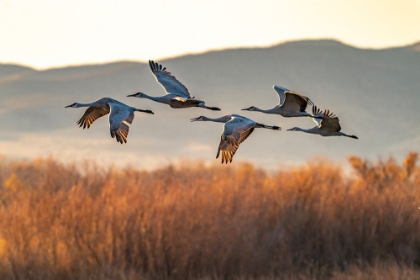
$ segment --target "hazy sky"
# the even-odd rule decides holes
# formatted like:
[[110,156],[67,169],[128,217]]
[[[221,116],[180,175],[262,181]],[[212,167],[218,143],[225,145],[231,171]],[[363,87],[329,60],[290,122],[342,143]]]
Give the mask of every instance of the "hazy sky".
[[123,60],[139,60],[158,59],[188,53],[200,52],[212,49],[243,46],[265,46],[285,41],[308,38],[334,38],[355,46],[377,48],[410,44],[420,40],[420,0],[260,0],[256,1],[234,0],[184,0],[180,1],[160,0],[156,1],[88,0],[61,1],[56,0],[0,0],[0,63],[18,63],[40,68],[65,65]]

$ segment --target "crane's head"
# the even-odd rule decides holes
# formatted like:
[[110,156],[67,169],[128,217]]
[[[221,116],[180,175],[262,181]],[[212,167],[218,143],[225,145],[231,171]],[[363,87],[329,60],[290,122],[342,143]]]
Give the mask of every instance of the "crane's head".
[[126,97],[131,97],[144,98],[145,96],[145,94],[141,92],[137,92],[137,93],[129,95]]
[[77,107],[77,103],[73,103],[67,106],[65,106],[65,108],[72,107],[72,108],[76,108]]
[[251,111],[255,111],[255,107],[253,106],[250,107],[242,109],[243,110]]
[[202,116],[198,116],[200,117],[190,119],[191,122],[198,121],[204,121],[204,118],[206,117]]

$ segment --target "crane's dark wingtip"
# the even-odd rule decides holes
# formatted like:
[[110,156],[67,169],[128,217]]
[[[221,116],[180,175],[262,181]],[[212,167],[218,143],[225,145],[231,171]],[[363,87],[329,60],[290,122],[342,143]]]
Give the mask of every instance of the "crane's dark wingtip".
[[152,71],[152,72],[156,70],[156,65],[154,61],[153,60],[149,60],[149,66]]

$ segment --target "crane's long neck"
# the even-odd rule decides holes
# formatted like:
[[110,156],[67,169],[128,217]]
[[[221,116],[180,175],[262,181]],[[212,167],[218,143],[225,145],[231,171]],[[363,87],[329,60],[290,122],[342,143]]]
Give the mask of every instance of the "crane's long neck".
[[276,107],[269,109],[261,109],[257,107],[254,106],[253,110],[252,111],[262,112],[263,113],[270,114],[274,114],[278,113],[279,109],[278,111],[278,107]]
[[86,107],[95,106],[95,103],[97,102],[93,102],[91,103],[75,103],[74,107],[77,108],[82,107]]
[[150,96],[146,94],[143,93],[142,97],[140,98],[146,98],[156,102],[163,103],[167,104],[168,103],[168,99],[163,96]]
[[209,121],[225,123],[231,119],[231,116],[229,115],[224,116],[219,118],[212,118],[204,117],[203,115],[202,120],[203,121]]
[[294,129],[297,131],[301,131],[306,133],[315,134],[319,134],[318,131],[318,127],[314,127],[309,129],[304,129],[297,127]]

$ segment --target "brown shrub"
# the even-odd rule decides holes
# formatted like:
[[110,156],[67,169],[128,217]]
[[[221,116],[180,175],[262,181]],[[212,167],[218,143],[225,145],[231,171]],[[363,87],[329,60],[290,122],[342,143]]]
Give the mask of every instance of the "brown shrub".
[[345,275],[355,275],[356,279],[365,279],[369,273],[378,277],[394,271],[395,275],[420,275],[416,268],[420,263],[420,200],[419,169],[416,165],[417,154],[411,153],[401,166],[392,159],[374,164],[356,157],[348,158],[356,174],[345,177],[340,167],[320,162],[309,163],[301,167],[269,173],[248,164],[225,166],[207,166],[203,164],[172,166],[153,171],[141,171],[133,169],[102,169],[87,162],[83,166],[63,165],[52,159],[40,159],[30,162],[0,162],[0,279],[323,279],[327,278],[348,279]]

